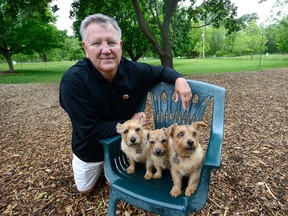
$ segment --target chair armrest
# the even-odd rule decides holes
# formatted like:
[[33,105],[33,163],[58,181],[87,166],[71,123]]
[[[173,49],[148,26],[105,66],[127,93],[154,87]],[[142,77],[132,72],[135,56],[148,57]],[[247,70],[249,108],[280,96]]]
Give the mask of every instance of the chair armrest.
[[112,183],[118,179],[119,179],[119,176],[117,175],[116,168],[116,163],[115,158],[116,158],[120,157],[122,152],[121,152],[120,148],[121,140],[121,136],[119,135],[113,137],[100,140],[99,142],[103,145],[104,149],[104,165],[105,175],[107,179],[110,183]]
[[209,166],[211,169],[220,168],[221,161],[222,143],[222,136],[218,134],[214,133],[211,133],[210,139],[208,145],[206,152],[206,155],[205,160],[203,166]]
[[220,168],[221,162],[222,147],[224,130],[225,108],[225,100],[226,94],[225,89],[224,89],[220,87],[214,87],[214,96],[213,94],[214,99],[213,112],[211,130],[210,134],[210,138],[206,152],[206,156],[203,166],[209,166],[211,170],[212,169],[216,168]]
[[206,202],[207,202],[208,195],[210,182],[210,174],[212,169],[219,169],[220,167],[221,159],[222,141],[222,137],[221,133],[215,133],[211,132],[210,138],[206,152],[206,156],[202,167],[198,188],[195,194],[189,198],[190,206],[189,208],[191,212],[198,211],[204,207]]
[[120,144],[121,140],[121,136],[119,135],[117,135],[115,136],[103,139],[99,141],[103,146],[104,148],[104,150],[105,152],[105,148],[110,148],[114,145],[116,145]]

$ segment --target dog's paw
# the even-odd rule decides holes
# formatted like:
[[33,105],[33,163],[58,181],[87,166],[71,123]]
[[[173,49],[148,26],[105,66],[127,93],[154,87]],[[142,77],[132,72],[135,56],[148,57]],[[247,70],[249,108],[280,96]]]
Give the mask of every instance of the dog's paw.
[[196,192],[197,186],[194,185],[192,186],[187,187],[185,191],[185,195],[186,197],[190,197],[193,192],[194,194],[195,190]]
[[181,189],[177,187],[174,186],[170,192],[170,195],[171,193],[172,197],[176,197],[180,195],[181,193]]
[[143,177],[147,180],[149,180],[153,178],[153,173],[149,172],[146,172],[145,176]]
[[133,167],[128,167],[126,170],[128,174],[133,174],[135,172],[135,168]]
[[155,179],[160,179],[162,177],[162,173],[160,172],[156,172],[153,177]]

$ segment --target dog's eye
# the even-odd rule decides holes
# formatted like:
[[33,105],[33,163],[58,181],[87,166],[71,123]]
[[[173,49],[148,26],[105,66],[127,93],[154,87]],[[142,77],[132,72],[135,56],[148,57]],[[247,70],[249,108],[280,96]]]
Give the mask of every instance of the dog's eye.
[[197,136],[197,132],[194,131],[192,134],[193,137],[196,137]]
[[150,144],[153,145],[155,144],[155,141],[150,141]]
[[128,132],[128,130],[127,129],[122,133],[127,134]]
[[178,135],[178,137],[180,137],[184,136],[184,133],[182,132],[181,131]]
[[138,132],[142,129],[138,128],[135,128],[137,129],[134,131]]
[[162,139],[161,142],[162,143],[164,144],[168,141],[166,139]]

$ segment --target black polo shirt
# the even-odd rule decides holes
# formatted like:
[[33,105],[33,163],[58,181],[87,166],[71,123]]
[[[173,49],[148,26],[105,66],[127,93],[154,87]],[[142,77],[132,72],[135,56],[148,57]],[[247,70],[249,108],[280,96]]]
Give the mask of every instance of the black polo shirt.
[[159,82],[175,83],[175,80],[182,76],[171,68],[159,66],[153,66],[143,63],[135,62],[122,58],[116,75],[112,82],[108,82],[93,65],[89,59],[85,58],[84,60],[78,62],[67,71],[63,76],[60,85],[60,105],[68,114],[72,124],[72,150],[74,154],[82,160],[88,162],[94,162],[103,161],[104,157],[103,152],[103,148],[99,141],[101,139],[110,137],[116,135],[116,123],[123,122],[131,118],[136,111],[142,99],[147,93],[149,89]]

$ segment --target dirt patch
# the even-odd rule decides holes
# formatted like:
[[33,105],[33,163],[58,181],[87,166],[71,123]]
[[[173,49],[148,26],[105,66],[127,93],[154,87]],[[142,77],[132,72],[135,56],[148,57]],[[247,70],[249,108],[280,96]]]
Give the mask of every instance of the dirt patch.
[[[221,75],[198,76],[193,78],[221,86],[227,89],[226,116],[222,160],[222,166],[220,170],[212,173],[209,197],[205,208],[194,215],[288,215],[288,165],[287,161],[288,145],[288,69],[279,69],[269,71],[225,74]],[[71,153],[70,142],[71,126],[67,116],[58,104],[58,85],[52,84],[37,84],[19,85],[0,85],[0,152],[1,158],[0,173],[0,215],[106,215],[109,195],[109,187],[105,184],[105,180],[103,176],[99,185],[93,194],[87,197],[80,196],[76,190],[71,169]],[[116,215],[154,215],[121,202]]]

